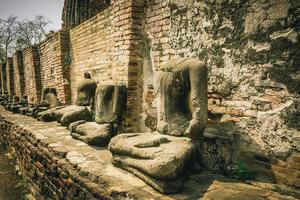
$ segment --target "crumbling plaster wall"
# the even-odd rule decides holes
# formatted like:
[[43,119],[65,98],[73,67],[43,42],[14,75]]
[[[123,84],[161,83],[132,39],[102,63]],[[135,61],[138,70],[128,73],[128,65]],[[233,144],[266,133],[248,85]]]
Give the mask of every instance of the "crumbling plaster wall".
[[[262,120],[263,116],[273,111],[272,118],[280,113],[280,107],[292,107],[296,102],[296,94],[300,92],[299,79],[297,79],[299,60],[299,33],[297,17],[293,11],[300,4],[293,1],[230,1],[209,1],[203,2],[191,1],[181,4],[175,1],[170,1],[171,16],[170,43],[173,49],[177,50],[175,54],[186,56],[195,56],[206,61],[210,70],[209,83],[209,91],[211,95],[210,106],[212,112],[227,113],[239,117],[245,117],[242,121],[247,123],[247,117],[251,121],[257,123],[255,130],[260,136],[270,133],[271,129],[267,132],[262,128],[268,123],[274,123],[274,119]],[[278,135],[279,131],[274,131],[272,139],[260,137],[260,144],[269,143],[276,138],[277,143],[266,145],[276,152],[289,151],[292,147],[284,144],[286,140]]]
[[[144,30],[151,39],[151,48],[149,55],[153,61],[152,66],[154,73],[164,61],[178,56],[185,57],[197,57],[206,62],[209,69],[209,111],[214,115],[219,114],[222,121],[229,120],[235,121],[240,144],[235,157],[240,158],[243,151],[261,153],[265,156],[279,158],[284,160],[292,154],[298,154],[300,150],[300,137],[299,133],[300,127],[299,105],[300,79],[299,63],[300,54],[299,50],[300,2],[293,0],[286,1],[282,0],[273,1],[263,0],[206,0],[202,1],[192,0],[172,0],[166,1],[146,1]],[[143,97],[143,111],[144,119],[155,117],[156,101],[150,94],[156,91],[145,89]]]

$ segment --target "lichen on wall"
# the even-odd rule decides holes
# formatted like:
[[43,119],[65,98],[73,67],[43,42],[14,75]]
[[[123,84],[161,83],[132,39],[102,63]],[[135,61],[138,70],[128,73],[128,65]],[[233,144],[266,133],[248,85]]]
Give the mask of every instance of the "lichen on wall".
[[[281,117],[283,111],[277,109],[283,106],[290,108],[289,99],[297,104],[295,100],[299,91],[299,58],[299,29],[298,25],[299,9],[299,3],[292,1],[247,1],[239,0],[229,1],[213,0],[197,1],[193,0],[187,1],[170,0],[169,4],[171,15],[171,25],[169,42],[172,48],[176,50],[175,55],[193,57],[205,60],[210,70],[209,81],[209,93],[213,96],[217,94],[220,98],[219,107],[227,107],[216,112],[234,114],[240,117],[257,117],[271,112],[274,117],[278,118],[280,124],[285,124],[285,120]],[[260,144],[263,148],[274,152],[281,151],[276,147],[272,147],[271,140],[284,144],[287,138],[281,139],[283,134],[276,133],[270,138],[261,140],[264,144]],[[257,133],[257,137],[265,138],[265,122],[261,123],[257,120],[252,120],[257,125],[253,128]],[[230,113],[228,107],[239,107],[240,113]],[[292,109],[289,114],[299,118],[295,113],[300,110]],[[293,124],[297,127],[291,127],[286,123],[287,128],[299,128],[299,124]],[[275,119],[271,123],[273,128],[275,125]],[[235,104],[227,101],[237,101]],[[240,121],[248,121],[241,118]],[[292,141],[288,140],[290,145]]]

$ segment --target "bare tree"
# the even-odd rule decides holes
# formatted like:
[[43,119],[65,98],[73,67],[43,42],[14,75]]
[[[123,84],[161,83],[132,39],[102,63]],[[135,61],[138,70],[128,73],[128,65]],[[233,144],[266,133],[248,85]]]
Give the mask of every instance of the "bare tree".
[[11,56],[12,53],[17,50],[21,50],[24,48],[38,44],[44,40],[46,36],[47,32],[47,27],[51,22],[43,16],[39,15],[32,20],[17,21],[17,17],[11,16],[7,19],[0,19],[0,59],[5,62],[7,56]]
[[42,42],[42,40],[44,40],[47,33],[47,29],[50,23],[51,24],[52,22],[50,20],[41,15],[37,15],[34,19],[33,21],[36,27],[36,35],[38,43]]
[[18,23],[18,35],[16,43],[17,45],[17,49],[35,45],[36,44],[38,44],[44,40],[47,33],[47,28],[48,26],[51,22],[43,16],[39,15],[34,18],[34,20],[24,20]]
[[18,50],[19,48],[21,49],[25,47],[31,46],[35,44],[36,43],[35,38],[35,26],[33,22],[33,21],[28,20],[24,20],[20,22],[18,22],[18,26],[17,31],[18,29],[18,34],[16,42]]
[[17,17],[13,16],[10,16],[7,20],[0,19],[0,47],[2,50],[2,54],[1,52],[2,58],[0,59],[5,61],[8,54],[13,50],[12,47],[12,43],[16,40],[17,30],[16,32],[17,26]]

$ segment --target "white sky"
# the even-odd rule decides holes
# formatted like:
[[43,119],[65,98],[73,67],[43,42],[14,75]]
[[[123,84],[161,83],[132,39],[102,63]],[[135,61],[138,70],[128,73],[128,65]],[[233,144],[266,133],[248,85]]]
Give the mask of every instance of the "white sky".
[[52,21],[52,24],[49,25],[49,29],[52,30],[59,30],[61,26],[62,21],[61,20],[61,15],[63,7],[64,1],[65,0],[0,0],[0,18],[5,19],[9,17],[11,15],[17,16],[19,20],[28,19],[32,19],[37,15],[42,15],[46,17],[48,19]]

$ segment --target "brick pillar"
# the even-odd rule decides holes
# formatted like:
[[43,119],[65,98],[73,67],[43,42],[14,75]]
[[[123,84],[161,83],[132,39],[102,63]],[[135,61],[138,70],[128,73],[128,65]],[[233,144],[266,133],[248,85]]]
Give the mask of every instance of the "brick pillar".
[[13,63],[14,71],[15,89],[15,95],[19,96],[21,98],[25,93],[25,86],[24,73],[23,62],[23,58],[22,51],[17,51],[13,56]]
[[60,33],[60,45],[61,57],[60,55],[62,70],[62,100],[63,98],[62,102],[66,104],[71,104],[71,94],[70,75],[71,77],[70,70],[70,63],[68,63],[68,61],[70,56],[69,37],[69,32],[65,30],[61,30]]
[[135,128],[135,131],[141,131],[141,124],[142,102],[142,94],[143,90],[142,86],[143,56],[142,34],[143,22],[143,16],[144,0],[132,0],[131,11],[132,16],[130,44],[129,49],[128,77],[128,92],[129,90],[128,96],[129,100],[127,104],[130,115],[128,116],[130,120],[133,120],[133,124]]
[[6,75],[7,87],[8,93],[10,96],[14,96],[15,95],[14,84],[14,74],[13,63],[12,58],[7,58],[6,69]]
[[[111,36],[111,40],[114,41],[114,45],[111,51],[111,56],[113,59],[113,67],[116,71],[115,77],[124,77],[118,82],[126,83],[127,87],[127,107],[124,125],[124,132],[133,132],[140,131],[140,115],[142,111],[142,91],[141,86],[142,56],[141,33],[142,28],[143,12],[144,0],[114,0],[112,3],[112,13],[115,13],[111,17],[113,30],[114,34]],[[121,75],[126,73],[126,76]]]
[[23,53],[24,70],[25,86],[25,95],[27,95],[30,101],[36,103],[40,102],[41,98],[42,90],[41,73],[40,66],[40,61],[38,49],[36,46],[32,46],[34,47],[29,47],[24,50]]

